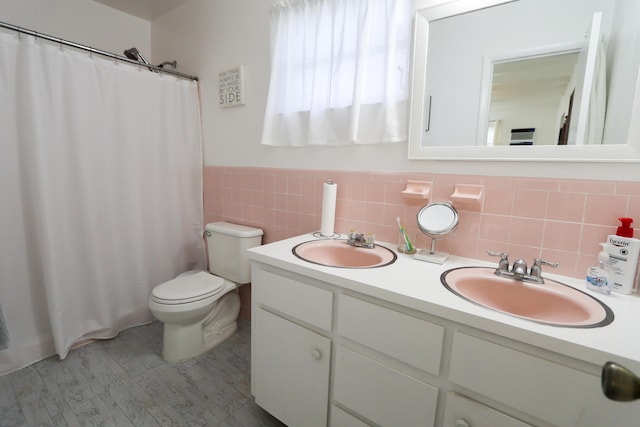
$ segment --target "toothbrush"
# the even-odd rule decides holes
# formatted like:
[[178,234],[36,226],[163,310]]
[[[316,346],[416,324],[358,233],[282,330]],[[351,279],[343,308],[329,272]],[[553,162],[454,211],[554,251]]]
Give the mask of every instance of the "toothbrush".
[[397,222],[401,233],[405,242],[405,245],[408,252],[411,252],[413,249],[412,245],[407,235],[406,234],[405,229],[401,224],[399,215],[397,218]]

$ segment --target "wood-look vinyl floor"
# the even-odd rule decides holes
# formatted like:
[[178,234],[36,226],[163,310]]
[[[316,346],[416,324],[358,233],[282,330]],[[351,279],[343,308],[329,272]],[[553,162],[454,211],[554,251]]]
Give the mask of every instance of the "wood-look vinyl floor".
[[168,363],[161,358],[162,324],[158,322],[125,330],[112,340],[97,341],[71,351],[64,361],[54,356],[10,374],[0,377],[0,426],[136,426],[219,426],[223,427],[284,426],[256,405],[250,393],[250,322],[241,321],[235,334],[212,350],[194,359],[180,363]]

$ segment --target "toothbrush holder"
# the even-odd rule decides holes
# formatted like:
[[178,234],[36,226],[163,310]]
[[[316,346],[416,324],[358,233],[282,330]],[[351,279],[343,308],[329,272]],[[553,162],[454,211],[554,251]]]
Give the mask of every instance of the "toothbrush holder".
[[397,252],[405,254],[414,254],[417,250],[415,246],[416,239],[418,234],[409,231],[405,229],[405,233],[412,245],[411,250],[408,250],[406,244],[403,234],[400,230],[398,233],[398,243]]

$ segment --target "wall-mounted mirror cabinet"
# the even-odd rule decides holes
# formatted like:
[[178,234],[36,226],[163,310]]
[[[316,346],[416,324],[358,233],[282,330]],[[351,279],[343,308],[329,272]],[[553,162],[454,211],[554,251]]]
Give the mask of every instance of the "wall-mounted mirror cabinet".
[[640,3],[636,0],[414,0],[415,9],[409,139],[409,159],[420,159],[559,161],[640,161],[640,143],[632,114],[640,118],[636,87],[640,62],[640,28],[637,24],[640,14]]

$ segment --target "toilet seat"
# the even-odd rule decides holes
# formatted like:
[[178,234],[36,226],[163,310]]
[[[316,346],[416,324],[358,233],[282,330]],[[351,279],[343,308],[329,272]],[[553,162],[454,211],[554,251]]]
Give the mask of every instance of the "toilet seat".
[[164,304],[173,305],[189,303],[209,298],[216,295],[222,291],[224,287],[224,279],[204,271],[201,271],[194,274],[182,275],[159,285],[154,288],[151,295],[151,299],[159,304]]

